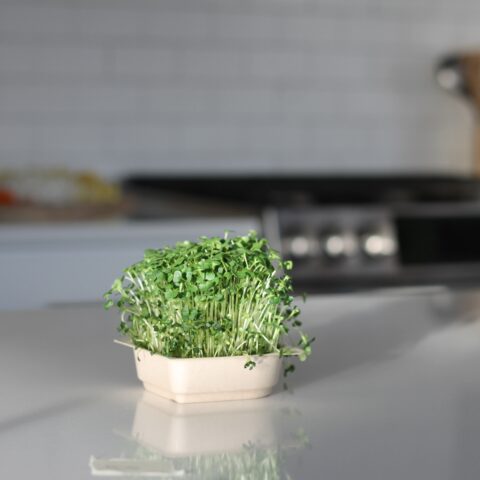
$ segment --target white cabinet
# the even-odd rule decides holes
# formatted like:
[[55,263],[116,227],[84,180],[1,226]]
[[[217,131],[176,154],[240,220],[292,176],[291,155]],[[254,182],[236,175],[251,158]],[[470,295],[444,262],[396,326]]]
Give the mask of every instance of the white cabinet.
[[0,228],[0,309],[29,309],[57,303],[96,302],[101,300],[102,295],[121,272],[123,268],[141,259],[146,248],[156,248],[183,240],[194,240],[202,235],[213,236],[222,235],[226,229],[232,230],[237,234],[243,234],[252,229],[258,229],[258,222],[254,219],[207,219],[143,222],[95,223],[45,226],[5,226]]

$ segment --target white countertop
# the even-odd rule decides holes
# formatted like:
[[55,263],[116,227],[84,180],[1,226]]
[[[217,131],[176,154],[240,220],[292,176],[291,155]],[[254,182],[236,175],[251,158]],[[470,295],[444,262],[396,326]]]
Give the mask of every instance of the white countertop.
[[201,218],[167,219],[152,221],[115,220],[109,221],[61,223],[55,224],[36,224],[2,225],[0,232],[0,303],[0,310],[27,308],[43,308],[52,304],[97,301],[126,266],[141,259],[146,248],[158,248],[174,244],[180,240],[195,240],[202,235],[211,236],[223,236],[226,229],[241,235],[251,230],[259,230],[259,222],[253,218]]
[[106,313],[98,305],[0,314],[0,479],[84,479],[130,469],[129,478],[138,470],[163,478],[218,478],[275,479],[288,472],[292,479],[466,480],[480,478],[480,321],[480,293],[468,292],[456,294],[438,288],[417,293],[376,293],[360,295],[310,298],[303,312],[306,329],[317,337],[313,356],[289,380],[289,391],[279,390],[268,398],[243,402],[182,406],[144,394],[135,376],[131,352],[113,344],[117,319],[113,313]]

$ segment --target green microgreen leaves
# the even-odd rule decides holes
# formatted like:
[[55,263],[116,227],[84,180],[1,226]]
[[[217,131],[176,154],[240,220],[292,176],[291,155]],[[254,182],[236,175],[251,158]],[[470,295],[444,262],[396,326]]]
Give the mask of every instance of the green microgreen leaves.
[[[209,238],[203,237],[197,242],[182,242],[173,247],[146,250],[143,260],[125,269],[122,276],[114,281],[111,289],[105,294],[105,308],[117,306],[122,314],[119,330],[130,337],[134,345],[165,356],[182,358],[242,355],[259,355],[276,352],[285,357],[291,350],[287,336],[296,332],[298,346],[294,349],[302,360],[309,354],[311,341],[297,329],[302,325],[297,318],[301,310],[293,305],[291,278],[283,273],[293,267],[291,261],[282,262],[278,253],[269,247],[266,240],[252,232],[248,235],[239,237]],[[254,366],[251,360],[246,368]]]

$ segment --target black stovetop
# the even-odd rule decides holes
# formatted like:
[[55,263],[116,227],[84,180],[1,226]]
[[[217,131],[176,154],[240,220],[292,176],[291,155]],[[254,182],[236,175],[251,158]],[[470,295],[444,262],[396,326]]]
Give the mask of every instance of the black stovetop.
[[257,208],[267,206],[285,206],[308,205],[401,203],[474,201],[480,199],[480,180],[468,177],[439,176],[265,176],[241,175],[243,176],[217,176],[199,177],[177,176],[132,176],[125,180],[124,185],[127,192],[152,195],[159,194],[173,194],[205,201],[218,201]]

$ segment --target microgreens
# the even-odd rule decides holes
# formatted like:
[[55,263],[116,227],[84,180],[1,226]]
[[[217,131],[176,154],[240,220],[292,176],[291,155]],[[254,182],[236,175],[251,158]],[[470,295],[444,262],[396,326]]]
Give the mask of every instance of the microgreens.
[[[201,237],[198,242],[182,242],[173,247],[145,251],[143,260],[125,269],[122,276],[114,281],[112,288],[105,294],[105,308],[117,306],[121,313],[119,331],[130,338],[134,346],[169,357],[189,358],[246,355],[250,356],[277,353],[281,356],[297,355],[304,361],[311,351],[311,340],[300,331],[299,308],[293,304],[291,277],[285,273],[293,267],[291,261],[282,261],[278,253],[269,247],[267,241],[251,231],[248,235],[239,237]],[[256,364],[251,356],[245,367],[252,368]],[[298,345],[291,345],[291,334],[296,334]]]

